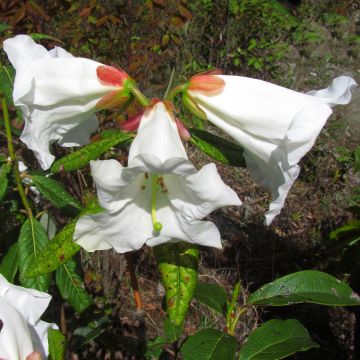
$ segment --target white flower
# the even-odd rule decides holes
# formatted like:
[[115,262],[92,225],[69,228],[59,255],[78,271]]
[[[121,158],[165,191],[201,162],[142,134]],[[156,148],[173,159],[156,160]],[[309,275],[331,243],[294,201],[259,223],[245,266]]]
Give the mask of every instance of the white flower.
[[92,174],[96,184],[100,205],[106,210],[100,214],[83,216],[77,223],[73,239],[88,251],[101,250],[113,248],[118,252],[125,252],[138,249],[144,244],[154,246],[165,242],[181,240],[201,245],[221,247],[220,234],[214,223],[200,220],[219,207],[230,205],[240,205],[241,203],[234,191],[224,184],[217,172],[214,164],[208,164],[198,172],[188,159],[177,130],[175,119],[162,102],[158,102],[153,107],[146,110],[142,118],[137,135],[130,148],[128,168],[124,168],[120,163],[114,160],[100,161],[92,161],[91,166]]
[[40,320],[40,318],[48,306],[51,299],[51,295],[32,289],[28,289],[13,285],[6,280],[4,276],[0,274],[0,359],[9,360],[25,360],[27,356],[34,352],[40,353],[44,359],[48,354],[48,332],[49,328],[57,328],[55,324],[51,324]]
[[35,43],[30,36],[20,35],[4,41],[3,47],[16,71],[13,96],[14,103],[21,108],[25,119],[25,127],[20,138],[35,154],[43,169],[48,169],[54,160],[54,156],[50,152],[49,148],[52,143],[57,142],[63,146],[76,146],[88,143],[90,134],[98,128],[98,121],[94,113],[96,108],[105,108],[123,99],[119,98],[124,80],[128,79],[127,75],[121,71],[88,59],[75,57],[63,49],[58,47],[48,51],[42,46]]
[[[274,198],[266,215],[266,224],[270,224],[275,216],[280,212],[288,192],[299,173],[300,168],[297,164],[313,145],[318,135],[332,112],[331,107],[337,104],[347,104],[351,99],[351,89],[357,85],[352,78],[345,76],[337,77],[328,88],[303,94],[264,81],[237,76],[204,75],[203,80],[201,74],[191,79],[187,94],[191,101],[200,108],[197,112],[203,112],[207,119],[232,137],[245,148],[244,154],[249,171],[258,183],[271,189]],[[208,81],[210,77],[216,78],[218,81]]]

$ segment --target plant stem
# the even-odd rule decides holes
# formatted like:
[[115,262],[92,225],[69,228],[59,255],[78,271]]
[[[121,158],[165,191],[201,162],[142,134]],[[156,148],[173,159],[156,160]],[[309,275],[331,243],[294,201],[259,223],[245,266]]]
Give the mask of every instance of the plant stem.
[[1,99],[2,110],[4,119],[4,123],[6,132],[7,142],[10,158],[13,164],[13,172],[18,192],[21,199],[24,207],[29,218],[32,219],[33,217],[32,211],[28,201],[26,197],[24,189],[22,184],[20,175],[18,162],[13,145],[12,138],[10,121],[9,116],[8,109],[6,101],[3,96]]
[[166,99],[171,88],[171,86],[173,82],[175,71],[175,67],[173,67],[171,73],[167,88],[164,95],[164,99]]
[[137,280],[133,258],[133,254],[130,252],[128,252],[124,254],[127,262],[127,266],[129,273],[131,282],[131,286],[133,291],[134,298],[136,310],[139,312],[143,311],[142,304],[139,289]]
[[168,93],[166,97],[167,100],[173,100],[174,97],[180,93],[185,92],[188,86],[188,83],[184,83],[184,84],[179,85],[171,89]]
[[131,93],[140,104],[145,107],[149,105],[150,105],[150,101],[146,98],[144,94],[142,94],[140,90],[134,86],[130,90]]

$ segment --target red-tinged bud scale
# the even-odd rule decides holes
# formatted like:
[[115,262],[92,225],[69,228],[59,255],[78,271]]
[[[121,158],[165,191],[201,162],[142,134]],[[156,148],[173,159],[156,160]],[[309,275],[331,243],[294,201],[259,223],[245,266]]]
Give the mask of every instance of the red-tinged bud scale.
[[224,80],[214,75],[209,75],[205,74],[203,75],[199,74],[201,75],[196,75],[191,78],[189,83],[188,90],[201,92],[207,95],[215,95],[221,93],[224,88],[225,84]]
[[128,95],[122,93],[122,90],[113,90],[108,93],[101,98],[97,103],[95,107],[97,110],[110,109],[114,108],[119,107],[127,101],[129,97]]
[[176,124],[178,131],[179,134],[181,138],[185,141],[189,141],[191,137],[190,133],[186,127],[179,118],[176,117],[175,120],[176,120]]
[[138,128],[140,124],[141,119],[143,115],[143,112],[140,113],[128,119],[120,124],[120,127],[122,131],[127,132],[137,131]]
[[103,65],[105,66],[101,66],[97,67],[97,75],[100,81],[104,84],[112,86],[122,87],[124,83],[124,81],[130,79],[130,76],[124,71],[111,66],[109,66]]

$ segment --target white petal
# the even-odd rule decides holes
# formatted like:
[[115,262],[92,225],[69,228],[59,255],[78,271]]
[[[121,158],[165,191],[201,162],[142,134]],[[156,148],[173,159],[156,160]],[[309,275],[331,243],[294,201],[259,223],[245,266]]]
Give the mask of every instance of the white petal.
[[143,154],[151,155],[159,160],[163,163],[170,158],[182,158],[187,159],[187,155],[180,138],[173,115],[168,111],[162,102],[158,102],[151,108],[146,110],[141,120],[137,135],[130,148],[129,155],[129,166],[133,167],[144,163],[136,157]]
[[25,359],[27,355],[33,351],[38,351],[44,356],[48,354],[48,345],[47,330],[50,328],[57,328],[55,324],[51,324],[44,322],[39,319],[46,309],[51,299],[51,295],[32,289],[28,289],[17,286],[10,283],[0,274],[0,318],[4,324],[3,328],[0,333],[0,357],[7,359]]
[[235,205],[240,206],[241,202],[236,193],[229,187],[225,185],[218,173],[214,164],[207,164],[198,172],[192,175],[183,177],[171,175],[167,175],[163,178],[168,191],[168,197],[172,204],[177,210],[181,217],[189,221],[196,219],[202,219],[213,211],[221,207]]
[[190,92],[205,112],[209,121],[213,123],[231,136],[245,148],[244,154],[249,171],[261,185],[269,187],[273,194],[274,200],[270,205],[270,209],[266,216],[266,223],[270,224],[273,218],[280,212],[288,192],[299,172],[298,162],[313,145],[318,135],[331,113],[331,106],[338,104],[347,104],[351,98],[351,90],[356,84],[353,79],[343,76],[334,80],[329,88],[304,94],[290,90],[262,81],[248,78],[233,76],[220,76],[225,82],[224,91],[218,95],[208,96],[194,92]]
[[44,169],[49,168],[54,159],[49,150],[49,146],[55,142],[59,142],[64,146],[81,145],[88,142],[90,134],[94,131],[96,123],[94,118],[95,106],[99,99],[116,87],[103,85],[97,78],[96,70],[100,63],[87,59],[74,57],[63,49],[56,48],[48,52],[45,48],[33,42],[32,38],[23,35],[4,41],[4,48],[16,70],[13,96],[15,105],[19,106],[25,117],[25,127],[20,139],[33,151]]

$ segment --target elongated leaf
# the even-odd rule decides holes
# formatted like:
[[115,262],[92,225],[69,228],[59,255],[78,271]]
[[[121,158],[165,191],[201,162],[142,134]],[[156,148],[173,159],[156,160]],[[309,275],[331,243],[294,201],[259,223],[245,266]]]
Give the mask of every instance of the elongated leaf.
[[71,206],[80,210],[82,209],[81,204],[69,194],[61,184],[55,180],[45,176],[39,175],[31,175],[32,180],[34,184],[41,193],[43,195],[57,207],[62,208],[67,206]]
[[[81,247],[73,241],[73,236],[76,224],[78,218],[75,218],[59,232],[55,236],[39,254],[35,262],[28,268],[27,273],[28,276],[32,276],[46,274],[55,270],[64,263],[81,249]],[[84,210],[81,212],[80,216],[88,214],[95,214],[104,210],[94,201]]]
[[275,360],[287,357],[299,351],[306,351],[311,348],[315,348],[320,347],[314,342],[313,342],[304,326],[296,320],[292,319],[286,321],[278,320],[271,320],[265,323],[255,330],[249,337],[246,343],[241,350],[239,360]]
[[223,315],[226,313],[227,303],[227,295],[224,289],[218,285],[214,284],[210,284],[202,282],[198,282],[196,289],[194,293],[194,298],[199,301],[206,305],[220,314]]
[[6,163],[4,164],[3,164],[0,170],[0,204],[3,200],[4,196],[5,196],[8,185],[8,180],[7,176],[11,169],[11,167],[10,163]]
[[59,289],[61,295],[79,314],[92,304],[92,300],[90,296],[86,291],[84,287],[83,281],[76,269],[76,263],[72,258],[67,261],[56,270],[56,283]]
[[146,343],[146,349],[145,358],[150,360],[151,359],[159,359],[161,354],[163,351],[162,347],[167,344],[168,344],[168,340],[160,336],[159,336],[152,340],[148,340]]
[[180,337],[182,333],[183,329],[183,323],[182,323],[178,325],[174,324],[168,317],[166,317],[164,323],[164,331],[165,335],[168,340],[169,343],[172,343],[178,340]]
[[12,67],[8,66],[0,66],[0,93],[4,96],[6,101],[8,105],[13,105],[13,96],[12,98],[13,88],[14,70]]
[[181,348],[181,352],[183,355],[184,360],[233,360],[236,352],[237,343],[235,338],[227,334],[215,329],[203,329],[188,338]]
[[95,142],[90,144],[83,147],[79,150],[60,159],[54,162],[50,170],[51,172],[56,173],[62,171],[74,171],[82,168],[88,165],[91,160],[97,159],[100,155],[104,153],[112,147],[116,145],[123,144],[127,142],[135,136],[129,133],[125,133],[118,131],[105,131],[100,134],[101,140]]
[[66,340],[63,334],[58,330],[53,329],[49,329],[48,333],[49,355],[49,360],[64,360],[65,358],[66,344]]
[[96,338],[103,333],[106,329],[111,323],[110,319],[106,315],[92,321],[86,326],[79,327],[74,331],[73,336],[75,347],[80,347],[88,343]]
[[246,162],[243,156],[244,149],[239,145],[228,141],[222,138],[205,131],[198,129],[194,128],[190,129],[191,137],[190,141],[201,150],[209,156],[214,159],[218,161],[229,165],[241,167],[246,167]]
[[360,305],[360,299],[358,295],[352,291],[350,287],[343,282],[328,274],[323,272],[312,270],[308,270],[294,273],[278,279],[271,283],[264,285],[250,296],[248,300],[248,304],[261,305],[265,305],[280,306],[303,302],[315,303],[323,305],[338,306],[347,306]]
[[37,41],[46,40],[52,40],[57,42],[63,45],[65,45],[64,42],[63,42],[57,38],[54,37],[46,34],[38,33],[32,33],[28,35],[31,36],[33,40]]
[[167,314],[170,320],[176,325],[181,325],[185,317],[197,283],[198,263],[198,248],[194,245],[182,241],[177,243],[169,243],[160,245],[155,247],[154,251],[157,263],[165,289],[166,294]]
[[1,264],[0,265],[0,272],[9,282],[13,283],[19,266],[18,253],[18,243],[14,243],[9,249],[7,253],[2,260]]
[[48,242],[48,237],[42,225],[36,219],[29,219],[24,222],[21,228],[18,244],[18,253],[20,276],[20,282],[23,286],[40,290],[46,292],[48,289],[50,282],[50,274],[31,277],[26,276],[28,268],[36,261],[40,253],[46,246]]

